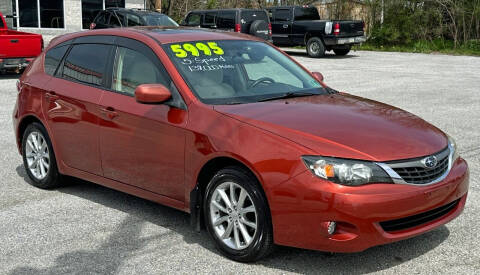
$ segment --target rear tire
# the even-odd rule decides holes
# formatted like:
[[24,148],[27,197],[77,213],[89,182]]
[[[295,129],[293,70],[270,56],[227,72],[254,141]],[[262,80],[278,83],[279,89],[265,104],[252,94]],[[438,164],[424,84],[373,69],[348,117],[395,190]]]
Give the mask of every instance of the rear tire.
[[29,125],[28,125],[23,135],[22,142],[22,151],[23,163],[27,174],[31,181],[30,182],[33,186],[44,189],[49,189],[57,187],[61,184],[61,176],[58,171],[54,151],[50,139],[46,130],[42,124],[35,122]]
[[316,37],[311,37],[307,42],[306,48],[309,56],[315,58],[323,57],[325,54],[325,46],[320,38]]
[[333,49],[334,53],[339,56],[344,56],[348,54],[350,52],[351,48],[352,47],[347,47],[349,48],[341,49]]
[[241,262],[249,262],[256,261],[268,255],[274,249],[273,238],[273,232],[269,208],[266,199],[256,178],[247,170],[241,167],[233,166],[221,170],[215,174],[207,186],[203,208],[206,226],[217,247],[223,255],[233,260]]

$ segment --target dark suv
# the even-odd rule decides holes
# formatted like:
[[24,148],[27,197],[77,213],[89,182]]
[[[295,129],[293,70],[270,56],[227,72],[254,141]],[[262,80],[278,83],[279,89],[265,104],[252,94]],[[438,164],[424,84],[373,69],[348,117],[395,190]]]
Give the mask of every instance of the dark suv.
[[178,24],[172,19],[166,15],[153,11],[142,10],[136,9],[114,8],[106,8],[108,9],[99,12],[92,23],[90,25],[90,29],[96,29],[111,28],[122,27],[145,26],[178,26]]
[[195,10],[188,13],[180,25],[185,26],[206,28],[218,29],[243,33],[253,35],[272,42],[271,24],[266,10],[244,9],[237,9],[205,10]]

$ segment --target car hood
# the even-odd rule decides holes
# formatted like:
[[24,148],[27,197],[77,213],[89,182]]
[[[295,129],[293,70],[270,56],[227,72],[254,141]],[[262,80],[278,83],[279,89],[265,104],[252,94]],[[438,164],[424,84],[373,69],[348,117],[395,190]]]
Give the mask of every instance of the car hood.
[[219,105],[214,107],[216,111],[288,139],[309,148],[319,155],[380,161],[398,160],[430,155],[440,151],[447,146],[447,137],[442,131],[420,118],[410,113],[386,104],[343,93],[337,94],[312,96],[237,105]]

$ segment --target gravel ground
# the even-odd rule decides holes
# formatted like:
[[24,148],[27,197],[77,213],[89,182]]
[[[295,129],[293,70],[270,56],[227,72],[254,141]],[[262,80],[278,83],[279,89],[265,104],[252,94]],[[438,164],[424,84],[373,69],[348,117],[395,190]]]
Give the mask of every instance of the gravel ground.
[[311,59],[299,50],[291,54],[310,70],[323,72],[327,83],[334,88],[395,105],[419,115],[456,138],[460,152],[470,165],[471,177],[469,198],[464,213],[454,221],[433,231],[412,239],[369,249],[361,253],[332,255],[320,252],[281,247],[270,257],[255,264],[244,264],[233,262],[219,255],[206,232],[198,233],[191,231],[187,214],[122,193],[79,180],[70,180],[68,186],[52,191],[39,190],[28,184],[22,163],[15,147],[11,121],[11,114],[16,95],[15,88],[16,76],[8,75],[0,76],[0,90],[3,95],[0,99],[0,146],[2,162],[0,169],[3,181],[0,185],[0,274],[29,274],[94,273],[99,274],[206,273],[365,273],[369,272],[388,273],[453,273],[472,274],[480,270],[480,223],[478,216],[480,209],[480,58],[457,56],[370,52],[353,52],[345,57],[328,56],[322,59]]

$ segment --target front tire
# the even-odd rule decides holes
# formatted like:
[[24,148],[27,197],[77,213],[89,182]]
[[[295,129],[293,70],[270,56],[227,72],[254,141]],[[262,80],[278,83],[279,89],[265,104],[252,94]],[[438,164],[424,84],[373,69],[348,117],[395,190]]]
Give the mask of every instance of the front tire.
[[24,166],[27,174],[31,181],[29,182],[34,186],[44,189],[50,189],[60,185],[60,175],[58,171],[52,145],[47,132],[43,125],[35,122],[29,125],[28,125],[23,135],[22,142],[22,154]]
[[233,166],[223,169],[216,173],[209,183],[206,190],[206,198],[204,201],[203,207],[206,226],[218,249],[227,257],[233,260],[243,262],[249,262],[256,261],[263,257],[267,256],[274,248],[272,227],[269,209],[266,199],[256,178],[248,171],[240,167]]
[[325,46],[320,38],[316,37],[311,37],[307,42],[306,48],[309,56],[315,58],[323,57],[325,54]]

